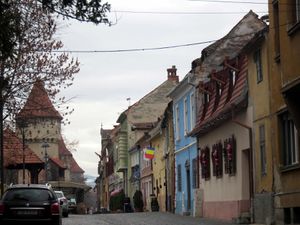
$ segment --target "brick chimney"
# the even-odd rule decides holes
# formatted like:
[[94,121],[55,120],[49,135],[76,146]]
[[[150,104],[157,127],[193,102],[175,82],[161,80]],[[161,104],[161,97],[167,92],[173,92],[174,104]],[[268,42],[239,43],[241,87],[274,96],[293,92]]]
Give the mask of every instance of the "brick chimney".
[[168,68],[167,71],[168,76],[168,80],[172,80],[177,82],[178,84],[179,80],[179,76],[178,78],[176,71],[177,73],[177,69],[175,65],[173,65],[172,68]]

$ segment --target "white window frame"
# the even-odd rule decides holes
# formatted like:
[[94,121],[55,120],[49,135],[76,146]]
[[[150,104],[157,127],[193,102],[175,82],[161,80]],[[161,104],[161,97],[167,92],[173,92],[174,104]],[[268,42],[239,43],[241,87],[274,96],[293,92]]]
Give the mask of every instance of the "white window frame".
[[184,135],[186,136],[189,130],[188,129],[188,101],[186,97],[184,99]]
[[179,108],[178,104],[176,104],[175,109],[175,120],[176,136],[176,140],[177,142],[180,138],[179,127],[180,118],[179,120]]
[[190,129],[192,130],[194,128],[195,124],[195,114],[196,116],[195,109],[195,94],[193,91],[190,95]]

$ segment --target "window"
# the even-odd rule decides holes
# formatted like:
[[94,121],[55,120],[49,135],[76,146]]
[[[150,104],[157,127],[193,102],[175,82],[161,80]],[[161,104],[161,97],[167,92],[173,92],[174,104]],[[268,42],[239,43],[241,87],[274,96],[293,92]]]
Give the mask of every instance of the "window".
[[180,192],[182,191],[182,183],[181,168],[181,164],[177,165],[177,191]]
[[300,222],[300,207],[295,207],[293,208],[284,208],[284,223],[287,224],[299,224]]
[[189,130],[188,129],[188,102],[186,97],[184,100],[184,134],[186,135]]
[[209,103],[210,99],[210,95],[208,93],[204,93],[203,98],[204,96],[204,104],[205,104]]
[[231,76],[230,78],[231,80],[231,84],[233,88],[236,82],[237,77],[236,72],[235,70],[231,70],[230,72]]
[[263,125],[259,126],[259,137],[260,149],[260,153],[261,169],[261,175],[265,175],[267,174],[266,167],[266,157],[265,140],[265,127],[266,126]]
[[221,97],[222,93],[222,84],[218,82],[216,82],[216,88],[218,96],[219,97]]
[[212,146],[212,150],[211,154],[212,162],[213,176],[216,176],[216,178],[221,178],[223,175],[223,146],[221,142],[218,142]]
[[291,12],[287,14],[287,27],[288,35],[292,35],[296,31],[300,29],[300,0],[288,0],[287,3],[286,7],[286,11]]
[[176,140],[178,141],[180,137],[179,132],[179,124],[180,120],[179,117],[180,119],[179,114],[179,107],[180,106],[176,105],[176,114],[175,115],[176,119],[175,123],[176,131]]
[[299,136],[293,121],[290,116],[289,112],[284,112],[286,113],[281,114],[279,120],[280,118],[281,128],[281,139],[283,158],[283,165],[285,166],[289,166],[294,165],[299,163]]
[[200,149],[200,158],[201,170],[201,174],[202,178],[206,180],[210,179],[210,151],[209,147],[204,147],[206,148]]
[[261,49],[257,49],[259,50],[255,51],[254,56],[254,60],[256,65],[257,79],[257,83],[261,82],[263,79],[262,68],[261,53]]
[[300,22],[300,0],[295,0],[296,6],[296,21],[297,23]]
[[273,2],[273,20],[275,36],[274,44],[276,45],[274,47],[275,51],[275,61],[279,62],[280,60],[280,45],[279,28],[279,5],[278,0]]
[[16,189],[13,189],[9,190],[5,196],[5,200],[8,201],[13,201],[18,202],[26,200],[26,202],[39,202],[53,200],[55,197],[50,191],[45,189],[25,188],[20,188]]
[[198,158],[197,157],[193,159],[192,162],[192,169],[193,185],[194,190],[195,188],[199,188],[199,173],[198,164],[198,160],[197,160]]
[[193,93],[191,93],[190,98],[190,115],[191,113],[190,118],[190,128],[193,129],[195,125],[196,121],[195,120],[195,114],[196,116],[195,110],[196,112],[195,107],[195,94]]

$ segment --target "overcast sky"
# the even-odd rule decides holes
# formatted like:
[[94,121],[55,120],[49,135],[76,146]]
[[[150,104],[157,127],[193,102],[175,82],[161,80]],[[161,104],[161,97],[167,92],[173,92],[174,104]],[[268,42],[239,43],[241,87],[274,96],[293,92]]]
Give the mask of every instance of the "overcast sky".
[[[191,68],[191,62],[201,56],[201,50],[209,44],[194,44],[216,40],[227,34],[240,19],[251,9],[260,16],[267,14],[267,1],[257,0],[250,0],[247,4],[237,0],[229,1],[234,3],[228,3],[213,1],[189,0],[109,0],[112,7],[110,18],[116,24],[112,26],[87,24],[73,21],[65,21],[66,25],[60,24],[59,37],[64,43],[64,50],[79,51],[91,51],[90,53],[72,53],[73,57],[78,57],[81,64],[79,73],[75,78],[74,85],[62,93],[68,98],[74,98],[70,104],[76,111],[69,117],[71,124],[63,127],[64,134],[68,140],[79,140],[78,150],[73,154],[79,165],[84,169],[86,174],[97,176],[97,170],[98,158],[94,152],[100,153],[101,147],[100,129],[102,124],[104,129],[112,129],[119,115],[130,105],[137,101],[166,80],[167,76],[166,69],[176,64],[178,74],[181,80]],[[165,47],[193,44],[186,47],[170,48],[161,50],[103,53],[94,51],[142,49]],[[130,102],[125,99],[131,98]]]

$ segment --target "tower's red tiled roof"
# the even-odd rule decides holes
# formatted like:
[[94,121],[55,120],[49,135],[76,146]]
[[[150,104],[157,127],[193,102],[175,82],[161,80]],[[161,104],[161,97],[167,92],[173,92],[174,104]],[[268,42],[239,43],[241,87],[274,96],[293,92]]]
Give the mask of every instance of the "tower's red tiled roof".
[[84,169],[83,171],[77,163],[72,154],[67,148],[63,139],[63,137],[61,137],[58,142],[59,152],[60,155],[69,156],[70,156],[70,171],[76,173],[84,173]]
[[74,173],[84,173],[84,170],[81,168],[79,166],[74,158],[72,157],[70,161],[70,167],[71,165],[70,171]]
[[51,161],[59,167],[63,169],[67,169],[66,168],[63,161],[62,162],[59,158],[55,158],[53,157],[49,159],[51,160]]
[[61,137],[58,142],[59,154],[62,155],[72,155],[72,153],[68,150],[62,137]]
[[22,109],[17,116],[17,118],[27,118],[42,117],[46,117],[62,119],[62,117],[59,112],[55,109],[52,103],[44,86],[44,85],[43,81],[39,80],[37,80],[34,85],[28,98],[27,101]]
[[[4,142],[3,146],[4,154],[4,165],[5,167],[12,166],[16,166],[20,164],[23,164],[23,145],[22,141],[18,138],[14,132],[7,128],[4,132]],[[29,147],[25,146],[24,154],[25,156],[25,164],[43,164],[43,162]]]

